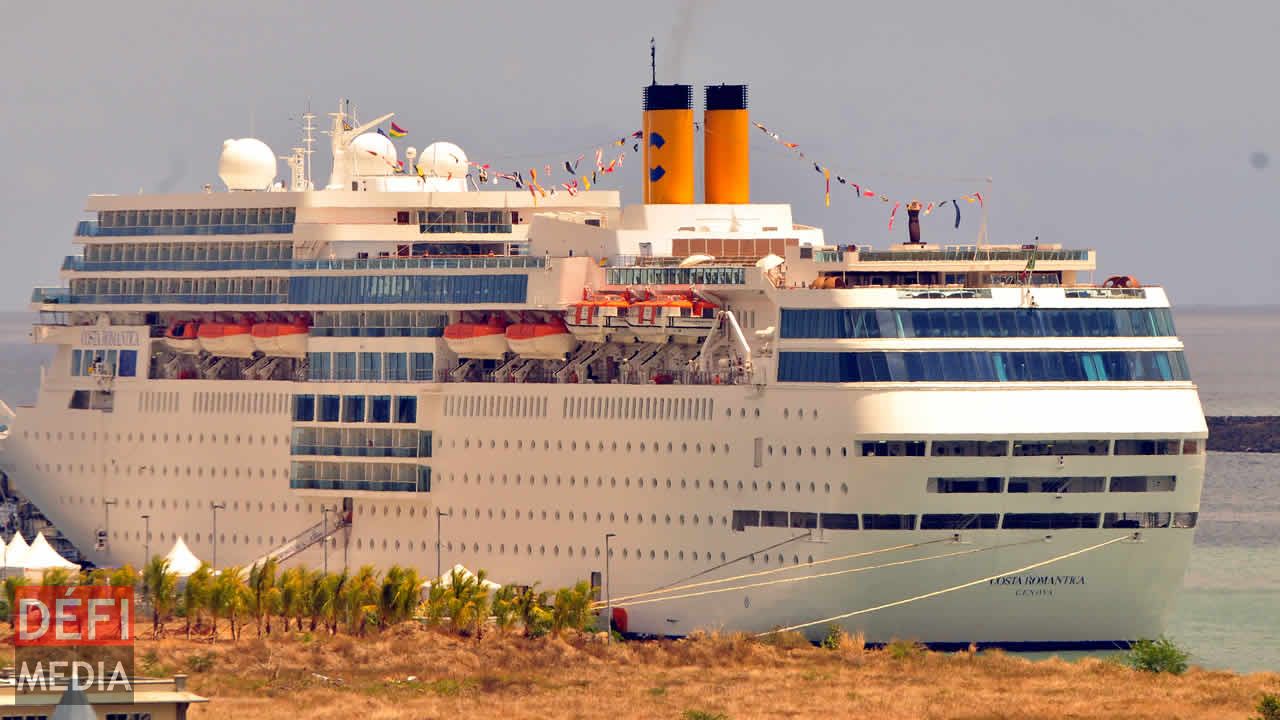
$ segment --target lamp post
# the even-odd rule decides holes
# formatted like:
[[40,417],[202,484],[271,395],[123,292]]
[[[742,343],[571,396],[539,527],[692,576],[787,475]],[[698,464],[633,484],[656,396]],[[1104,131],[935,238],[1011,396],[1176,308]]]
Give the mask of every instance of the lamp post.
[[437,527],[437,538],[436,543],[437,567],[436,576],[437,580],[442,577],[441,558],[441,519],[444,517],[451,517],[451,511],[445,512],[438,508],[436,509]]
[[612,613],[610,583],[610,565],[611,551],[609,542],[611,538],[616,537],[616,533],[605,533],[605,558],[606,562],[604,582],[605,580],[606,614],[606,643],[611,645],[612,627]]
[[212,513],[213,530],[212,539],[212,564],[215,569],[217,568],[217,546],[218,542],[217,529],[217,510],[226,508],[225,502],[221,503],[215,503],[211,502],[210,506]]
[[118,500],[114,498],[103,500],[104,513],[105,517],[104,521],[106,537],[104,539],[104,548],[109,547],[110,535],[110,530],[109,517],[110,507],[116,505]]
[[150,514],[144,514],[139,517],[144,520],[145,525],[144,536],[144,562],[142,566],[145,569],[150,559],[149,547],[150,535],[149,526]]

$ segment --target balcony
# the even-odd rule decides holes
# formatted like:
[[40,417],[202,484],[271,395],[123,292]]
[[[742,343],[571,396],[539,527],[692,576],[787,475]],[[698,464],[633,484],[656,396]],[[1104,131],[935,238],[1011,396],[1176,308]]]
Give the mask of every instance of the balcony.
[[293,230],[293,223],[266,224],[235,224],[181,225],[135,227],[101,227],[97,221],[81,221],[77,224],[75,235],[79,237],[125,237],[150,236],[205,235],[291,234]]
[[60,288],[38,287],[33,289],[30,302],[34,304],[68,304],[72,302],[69,288]]
[[452,269],[538,269],[546,267],[546,258],[529,256],[445,256],[324,259],[306,260],[284,259],[194,260],[89,261],[82,256],[66,256],[62,264],[63,271],[104,272],[170,271],[285,270]]

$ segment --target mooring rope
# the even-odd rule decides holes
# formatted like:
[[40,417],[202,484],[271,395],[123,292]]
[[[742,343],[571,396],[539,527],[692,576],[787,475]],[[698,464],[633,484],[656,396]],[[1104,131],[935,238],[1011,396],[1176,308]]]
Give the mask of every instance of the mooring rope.
[[777,633],[793,631],[821,624],[829,623],[933,597],[989,582],[999,578],[1024,572],[1099,549],[1111,544],[1133,538],[1130,533],[1113,539],[1019,568],[986,577],[959,585],[872,607],[809,622],[775,629],[757,634],[756,637],[763,637]]
[[907,565],[932,560],[978,553],[1008,547],[1042,541],[1038,539],[1031,541],[1024,541],[977,548],[875,565],[814,574],[791,578],[785,578],[755,583],[667,596],[617,604],[627,607],[707,595],[773,585],[813,580],[891,567]]
[[[617,604],[629,600],[674,592],[739,580],[808,568],[840,561],[929,545],[944,542],[952,542],[954,538],[945,538],[925,542],[905,544],[879,549],[848,554],[806,563],[742,574],[719,579],[672,586],[664,586],[656,590],[613,598],[612,603]],[[685,579],[688,580],[737,561],[734,560]],[[762,550],[742,556],[739,560],[764,551]],[[596,602],[595,605],[604,606],[604,602]],[[804,538],[804,534],[791,539]],[[779,543],[767,549],[784,544]]]

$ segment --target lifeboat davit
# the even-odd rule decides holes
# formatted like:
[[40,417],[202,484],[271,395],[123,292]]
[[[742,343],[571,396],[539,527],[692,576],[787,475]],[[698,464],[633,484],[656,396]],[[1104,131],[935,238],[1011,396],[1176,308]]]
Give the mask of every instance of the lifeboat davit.
[[195,320],[174,321],[166,330],[164,334],[164,344],[172,351],[176,353],[192,355],[198,354],[201,349],[198,337],[198,330],[201,322]]
[[562,319],[555,318],[548,322],[523,322],[510,325],[506,328],[505,336],[510,349],[520,356],[530,358],[563,360],[579,342],[568,329]]
[[309,331],[308,325],[302,321],[293,322],[265,322],[253,324],[251,334],[254,347],[265,355],[269,356],[301,358],[306,356]]
[[201,348],[212,355],[224,357],[248,358],[253,356],[255,349],[251,331],[251,325],[246,323],[207,322],[200,325],[198,335]]
[[657,296],[631,305],[626,316],[627,321],[636,337],[643,342],[667,342],[672,339],[684,343],[696,342],[697,338],[706,336],[714,329],[716,321],[715,305],[691,293],[665,296]]
[[589,290],[584,290],[583,299],[571,305],[565,317],[565,326],[577,338],[582,341],[602,343],[608,340],[619,340],[618,334],[630,335],[630,328],[626,319],[626,314],[631,302],[625,294],[605,293],[594,293]]
[[449,348],[461,358],[490,359],[500,359],[507,353],[508,347],[505,331],[507,326],[506,321],[496,314],[485,323],[465,322],[454,323],[445,327],[443,336]]

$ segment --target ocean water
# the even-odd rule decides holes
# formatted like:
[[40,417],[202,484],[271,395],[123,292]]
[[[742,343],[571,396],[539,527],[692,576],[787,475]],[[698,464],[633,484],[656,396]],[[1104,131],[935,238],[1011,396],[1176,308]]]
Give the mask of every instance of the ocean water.
[[[1193,654],[1193,662],[1209,667],[1247,671],[1265,670],[1280,671],[1280,454],[1210,453],[1207,462],[1207,475],[1193,555],[1167,633]],[[1280,370],[1273,359],[1280,355],[1280,308],[1179,308],[1175,318],[1208,415],[1280,415]],[[0,397],[14,407],[34,402],[40,367],[51,360],[49,349],[29,344],[30,315],[23,313],[0,313]]]

